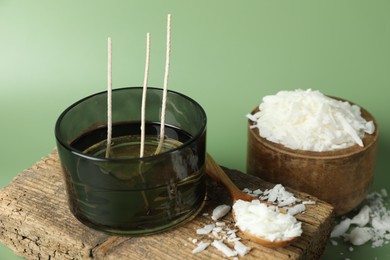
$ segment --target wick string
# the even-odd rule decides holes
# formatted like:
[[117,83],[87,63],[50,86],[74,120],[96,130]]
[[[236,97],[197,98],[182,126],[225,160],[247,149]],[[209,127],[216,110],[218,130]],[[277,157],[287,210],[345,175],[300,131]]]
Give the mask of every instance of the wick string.
[[167,29],[166,50],[166,60],[165,67],[164,80],[163,91],[162,106],[161,119],[160,134],[160,138],[158,146],[155,152],[155,154],[161,153],[161,149],[163,144],[165,132],[165,119],[166,103],[167,95],[168,81],[169,75],[170,55],[170,42],[171,22],[171,14],[168,14],[167,19]]
[[108,37],[108,56],[107,77],[107,143],[105,157],[109,159],[111,147],[112,133],[112,42],[111,37]]
[[146,57],[145,68],[144,79],[142,96],[141,113],[141,137],[140,154],[141,159],[144,155],[145,132],[145,115],[146,99],[147,87],[149,70],[150,52],[150,33],[147,33],[146,46]]

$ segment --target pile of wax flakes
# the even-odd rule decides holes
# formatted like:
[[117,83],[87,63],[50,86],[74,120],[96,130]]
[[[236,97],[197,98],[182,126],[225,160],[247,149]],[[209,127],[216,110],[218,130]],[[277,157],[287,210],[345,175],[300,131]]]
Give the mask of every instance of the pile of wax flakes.
[[375,130],[375,124],[371,121],[366,121],[361,115],[361,111],[360,107],[356,105],[352,105],[348,102],[334,99],[327,96],[318,91],[297,89],[293,91],[280,91],[275,95],[265,96],[259,106],[259,112],[246,115],[254,123],[250,128],[258,128],[260,136],[272,142],[281,144],[288,148],[312,151],[330,151],[345,148],[357,144],[363,148],[363,143],[362,139],[366,133],[371,135]]

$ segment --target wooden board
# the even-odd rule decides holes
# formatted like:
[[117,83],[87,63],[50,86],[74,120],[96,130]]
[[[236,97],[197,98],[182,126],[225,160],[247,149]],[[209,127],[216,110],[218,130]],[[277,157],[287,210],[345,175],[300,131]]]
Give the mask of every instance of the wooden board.
[[[221,259],[224,255],[211,245],[207,250],[195,255],[191,252],[196,246],[189,240],[194,239],[202,240],[201,236],[196,234],[196,230],[211,222],[210,217],[202,216],[204,212],[211,213],[216,206],[225,203],[231,203],[231,199],[223,187],[208,180],[208,194],[205,205],[200,214],[190,221],[174,229],[159,234],[137,237],[129,237],[113,236],[86,227],[73,217],[68,208],[64,184],[57,152],[53,152],[20,174],[6,187],[0,191],[0,241],[10,248],[17,254],[28,259],[172,259]],[[307,209],[304,214],[297,215],[297,219],[302,222],[303,233],[301,237],[288,247],[274,249],[266,248],[249,241],[242,239],[243,243],[253,248],[244,259],[318,259],[322,255],[334,221],[333,208],[328,204],[306,194],[291,191],[300,199],[317,201],[315,205],[307,205]],[[240,188],[260,189],[271,188],[274,184],[267,183],[255,177],[225,168],[229,176]],[[232,221],[230,213],[225,219]]]

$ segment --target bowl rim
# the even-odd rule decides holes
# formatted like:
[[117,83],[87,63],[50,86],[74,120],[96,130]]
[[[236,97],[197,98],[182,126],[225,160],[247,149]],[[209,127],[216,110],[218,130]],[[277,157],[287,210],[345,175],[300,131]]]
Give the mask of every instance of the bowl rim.
[[[332,96],[326,96],[341,101],[350,103],[352,105],[356,105],[360,107],[361,112],[361,116],[368,121],[373,121],[375,128],[374,134],[365,134],[362,140],[364,145],[365,146],[361,147],[357,144],[345,148],[329,151],[310,151],[306,150],[296,149],[289,148],[281,144],[270,141],[265,138],[260,136],[258,128],[251,128],[254,122],[249,119],[247,120],[248,124],[248,131],[250,135],[254,137],[257,142],[269,149],[294,157],[310,159],[333,159],[347,157],[360,153],[370,148],[377,143],[378,138],[379,134],[379,127],[375,118],[366,109],[359,105],[355,103],[348,100]],[[259,106],[256,106],[250,113],[253,114],[260,111]]]
[[[176,95],[182,98],[187,100],[196,106],[201,114],[202,118],[201,125],[199,125],[199,129],[195,135],[181,145],[173,149],[168,150],[155,155],[148,155],[141,158],[140,157],[128,158],[105,158],[86,154],[70,145],[73,140],[68,141],[63,139],[60,133],[60,127],[62,120],[69,111],[81,103],[82,103],[97,96],[106,94],[107,90],[97,92],[89,95],[73,103],[66,108],[59,116],[56,121],[54,129],[54,134],[56,141],[57,146],[61,146],[67,151],[78,157],[97,162],[127,162],[155,160],[176,153],[180,152],[186,149],[196,143],[198,139],[205,135],[207,127],[207,115],[204,109],[197,101],[186,95],[180,92],[172,90],[167,90],[168,95]],[[128,87],[116,88],[111,91],[115,92],[120,92],[127,91],[142,90],[142,86],[132,86]],[[152,91],[163,92],[163,88],[152,87],[148,87],[148,91]],[[170,126],[169,123],[165,125]]]

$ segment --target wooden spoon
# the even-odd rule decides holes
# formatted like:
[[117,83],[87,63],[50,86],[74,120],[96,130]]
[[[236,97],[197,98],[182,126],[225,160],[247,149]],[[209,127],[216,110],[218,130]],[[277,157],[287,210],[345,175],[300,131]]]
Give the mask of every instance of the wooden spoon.
[[[223,170],[214,160],[209,154],[207,154],[206,161],[206,173],[214,180],[223,184],[230,194],[233,200],[233,204],[238,200],[249,201],[258,200],[262,203],[267,204],[268,206],[272,205],[255,197],[249,195],[239,189],[231,180]],[[298,237],[294,237],[287,240],[281,240],[271,241],[261,237],[259,237],[247,231],[240,230],[246,237],[252,241],[267,247],[282,247],[286,246],[295,240]],[[279,209],[281,213],[286,214],[286,211]],[[235,221],[235,215],[233,209],[233,217]]]

